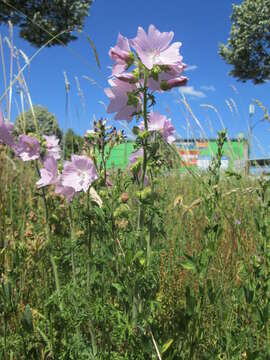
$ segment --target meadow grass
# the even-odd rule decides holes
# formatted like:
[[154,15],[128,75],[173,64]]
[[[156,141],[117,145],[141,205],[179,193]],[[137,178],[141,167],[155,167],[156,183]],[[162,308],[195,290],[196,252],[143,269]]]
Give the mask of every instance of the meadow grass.
[[[1,318],[0,355],[3,359],[114,359],[269,359],[269,284],[269,181],[265,179],[221,175],[216,182],[217,173],[208,171],[199,175],[192,173],[177,175],[168,172],[156,180],[156,199],[146,211],[146,225],[151,227],[151,239],[142,244],[137,229],[137,201],[136,188],[122,170],[116,170],[113,176],[114,186],[101,191],[104,206],[100,208],[91,204],[87,206],[85,197],[80,196],[69,205],[50,190],[45,194],[49,212],[50,237],[46,232],[46,216],[41,192],[35,189],[36,172],[32,163],[23,164],[9,157],[2,147],[0,161],[1,247],[0,258],[1,278],[0,301]],[[89,225],[91,229],[91,249],[89,249]],[[123,193],[128,193],[128,199],[121,197]]]
[[[182,174],[172,171],[160,172],[151,183],[151,188],[141,189],[126,170],[116,169],[110,173],[111,187],[99,184],[98,192],[104,204],[100,207],[90,200],[89,194],[79,194],[70,204],[55,194],[52,187],[39,191],[36,186],[38,176],[35,162],[19,162],[5,146],[0,147],[0,359],[80,359],[120,360],[175,359],[270,359],[269,319],[270,261],[269,252],[270,218],[269,179],[262,177],[247,177],[234,173],[220,173],[222,147],[226,136],[223,131],[218,139],[219,151],[207,172],[198,173],[189,170]],[[31,98],[22,72],[32,62],[25,56],[25,64],[21,67],[18,52],[14,52],[11,38],[8,43],[11,50],[11,56],[8,73],[3,57],[2,40],[0,36],[0,44],[5,86],[5,92],[0,100],[6,99],[6,113],[10,122],[12,105],[23,115],[25,106],[33,109]],[[184,97],[182,102],[204,138],[206,133]],[[224,128],[224,123],[217,110],[209,104],[203,105],[214,112]],[[237,112],[236,104],[227,100],[230,113]],[[13,88],[15,81],[19,82],[19,93],[14,95]]]

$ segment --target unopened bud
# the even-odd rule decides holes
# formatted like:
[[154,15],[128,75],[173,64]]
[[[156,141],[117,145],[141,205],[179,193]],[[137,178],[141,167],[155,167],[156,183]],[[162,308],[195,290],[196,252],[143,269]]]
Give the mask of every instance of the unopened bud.
[[166,91],[171,89],[175,87],[178,87],[186,85],[188,78],[186,77],[176,77],[178,78],[174,78],[167,81],[163,80],[161,81],[160,86],[161,90],[162,90]]

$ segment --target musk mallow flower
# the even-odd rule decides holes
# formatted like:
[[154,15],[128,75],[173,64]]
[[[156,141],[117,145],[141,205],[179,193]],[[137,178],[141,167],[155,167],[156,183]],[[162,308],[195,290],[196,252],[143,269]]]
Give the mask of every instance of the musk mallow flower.
[[[143,148],[141,148],[135,152],[131,153],[131,155],[129,157],[129,164],[130,162],[129,168],[137,162],[137,160],[141,159],[141,160],[143,159],[143,155],[144,151]],[[145,187],[148,183],[148,178],[147,174],[145,174],[144,183]],[[142,170],[140,169],[138,173],[138,177],[141,182],[142,173]]]
[[16,155],[22,159],[23,161],[27,161],[39,159],[40,155],[40,145],[38,140],[34,137],[29,136],[27,135],[21,134],[18,139],[18,140],[17,144],[13,146],[13,149]]
[[141,107],[140,101],[138,97],[134,93],[137,89],[136,85],[125,82],[118,79],[110,79],[108,83],[112,86],[109,88],[105,88],[105,93],[108,97],[110,99],[110,103],[107,109],[107,113],[112,113],[116,112],[114,119],[117,120],[122,120],[131,121],[135,113],[139,111]]
[[40,171],[40,179],[36,184],[38,188],[39,188],[57,183],[58,175],[58,168],[56,160],[53,156],[47,156],[44,162],[43,167]]
[[174,87],[178,87],[186,85],[188,78],[184,76],[180,76],[176,77],[166,72],[163,72],[159,75],[158,75],[156,79],[152,77],[149,77],[147,84],[149,88],[153,91],[164,91],[172,89]]
[[134,74],[132,73],[125,72],[117,75],[115,75],[117,79],[121,80],[122,81],[127,82],[131,84],[133,84],[137,82],[138,81]]
[[150,73],[148,80],[148,84],[147,84],[152,91],[164,91],[172,89],[173,87],[177,87],[186,85],[188,78],[182,75],[183,72],[186,66],[181,60],[177,64],[168,66],[157,66],[159,65],[154,66]]
[[13,129],[13,125],[9,123],[6,123],[4,120],[1,110],[0,111],[0,143],[2,143],[6,145],[12,146],[14,145],[14,141],[12,133]]
[[120,34],[119,33],[117,41],[117,44],[109,50],[109,54],[111,58],[115,61],[115,63],[112,68],[112,74],[115,75],[121,74],[123,72],[133,63],[134,57],[133,53],[132,53],[130,48],[128,39]]
[[48,156],[52,156],[56,159],[54,160],[58,160],[61,158],[60,153],[59,139],[54,135],[50,135],[50,136],[43,135],[43,137],[46,141],[46,146],[48,154]]
[[178,87],[186,85],[188,79],[186,78],[188,77],[181,76],[179,77],[177,77],[166,80],[162,80],[160,83],[160,88],[165,91],[169,90],[175,87]]
[[64,168],[62,173],[61,182],[64,187],[71,187],[77,192],[82,191],[87,192],[92,182],[98,178],[97,172],[93,162],[91,159],[85,156],[76,155],[72,155],[71,162],[67,160],[64,164]]
[[[169,120],[165,115],[161,115],[160,113],[151,111],[149,115],[148,122],[148,130],[151,131],[157,131],[163,136],[166,141],[170,144],[175,140],[174,134],[175,130],[173,125],[170,118]],[[140,130],[144,130],[144,122],[142,122],[139,126]]]
[[135,152],[131,153],[130,157],[129,155],[129,160],[130,164],[134,164],[139,158],[143,158],[143,148],[141,148]]
[[174,66],[178,64],[182,61],[182,57],[180,55],[179,50],[182,44],[180,42],[176,42],[170,45],[173,38],[174,34],[173,32],[160,32],[154,25],[150,25],[147,34],[141,26],[138,29],[137,35],[134,39],[130,40],[130,43],[138,55],[143,64],[150,70],[156,65],[161,65]]
[[70,202],[74,196],[75,195],[75,191],[73,187],[68,186],[64,186],[62,183],[62,178],[63,177],[59,176],[55,184],[55,193],[61,195],[63,195],[67,201],[68,202]]

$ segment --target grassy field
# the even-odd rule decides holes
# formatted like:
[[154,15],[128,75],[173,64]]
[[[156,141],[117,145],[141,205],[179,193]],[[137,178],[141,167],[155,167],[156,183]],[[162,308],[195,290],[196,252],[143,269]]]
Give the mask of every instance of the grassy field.
[[235,174],[219,175],[218,166],[200,176],[192,172],[180,176],[171,174],[161,175],[155,180],[155,196],[149,200],[146,195],[143,200],[145,208],[145,229],[142,235],[137,226],[138,196],[136,188],[126,171],[115,171],[112,177],[113,186],[102,188],[99,192],[104,204],[101,208],[81,194],[69,205],[51,190],[46,191],[47,217],[41,190],[35,188],[35,167],[33,163],[22,163],[9,157],[4,147],[0,153],[0,233],[1,239],[0,262],[1,275],[0,302],[0,359],[11,359],[269,359],[269,285],[270,266],[269,243],[269,181],[262,178],[244,178]]
[[[86,171],[73,174],[73,199],[69,202],[55,191],[57,187],[70,187],[64,184],[72,164],[65,162],[75,150],[73,143],[68,153],[66,139],[49,148],[40,131],[23,71],[39,53],[41,48],[21,68],[17,52],[10,46],[10,73],[3,76],[5,91],[0,100],[6,100],[5,121],[0,121],[0,209],[0,360],[149,360],[195,360],[204,359],[241,360],[270,359],[270,178],[246,176],[232,171],[221,171],[221,161],[227,135],[219,112],[211,105],[203,105],[215,112],[223,128],[217,140],[217,151],[208,170],[200,173],[189,169],[180,175],[179,168],[181,161],[173,144],[174,126],[166,116],[150,111],[156,100],[152,90],[148,86],[148,80],[160,80],[160,90],[170,90],[169,82],[159,79],[159,73],[167,76],[170,63],[161,65],[156,64],[151,71],[138,57],[137,51],[133,55],[135,82],[117,85],[128,89],[118,91],[115,85],[106,91],[112,104],[119,92],[125,98],[118,102],[124,106],[126,120],[135,116],[141,119],[133,129],[135,150],[142,153],[126,168],[107,171],[108,153],[116,145],[123,143],[125,134],[101,120],[95,121],[90,132],[76,144],[81,161],[89,166]],[[21,116],[23,134],[12,132],[10,122],[15,108]],[[48,157],[54,170],[53,179],[39,187],[37,183],[46,171]],[[181,101],[203,136],[205,132],[183,95]],[[28,133],[24,122],[26,107],[32,116],[34,125]],[[69,83],[65,77],[67,119],[69,106]],[[85,188],[78,184],[78,176],[82,182],[91,175],[91,179]],[[18,93],[12,94],[16,80],[20,86]],[[265,114],[263,120],[270,120],[266,109],[259,103]],[[5,67],[0,36],[0,44],[3,72]],[[121,114],[124,110],[113,105],[113,109]],[[52,147],[59,157],[52,159]]]

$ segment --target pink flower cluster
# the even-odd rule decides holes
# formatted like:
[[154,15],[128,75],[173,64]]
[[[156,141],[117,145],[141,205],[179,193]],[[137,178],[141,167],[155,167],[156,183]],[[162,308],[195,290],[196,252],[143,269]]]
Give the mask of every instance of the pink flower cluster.
[[[13,124],[8,123],[4,121],[2,114],[0,110],[0,143],[4,144],[11,147],[15,154],[17,156],[23,161],[27,161],[36,160],[40,158],[40,144],[37,138],[27,135],[23,134],[19,135],[17,142],[15,140],[13,136]],[[57,160],[60,159],[60,152],[59,139],[57,139],[55,135],[49,136],[44,135],[43,137],[46,141],[46,157],[53,157]]]
[[47,151],[48,156],[52,156],[56,159],[54,160],[58,160],[61,158],[60,153],[61,152],[59,144],[59,139],[54,135],[49,136],[43,135],[43,137],[46,141],[46,145]]
[[89,158],[85,156],[73,155],[71,161],[64,161],[64,168],[61,175],[58,171],[58,166],[55,158],[51,154],[44,160],[44,166],[40,172],[41,177],[37,184],[39,188],[50,185],[55,185],[55,192],[64,196],[68,202],[73,198],[75,194],[81,191],[87,192],[93,181],[97,179],[98,177],[93,161]]
[[[137,36],[133,39],[128,39],[120,34],[118,36],[117,44],[109,50],[109,54],[114,62],[112,69],[112,74],[114,78],[109,80],[110,88],[106,88],[105,92],[110,101],[107,112],[112,113],[116,113],[115,120],[122,120],[131,121],[134,115],[138,114],[142,107],[142,99],[138,90],[143,87],[143,79],[144,71],[142,71],[143,67],[148,71],[147,87],[153,91],[164,91],[172,89],[174,87],[182,86],[186,84],[188,79],[182,74],[186,66],[182,61],[183,59],[179,52],[182,43],[176,42],[171,44],[174,34],[173,32],[165,32],[161,33],[154,25],[150,25],[147,33],[139,26]],[[134,64],[136,68],[131,72],[125,72]],[[132,47],[135,52],[132,52]]]
[[[38,188],[40,188],[51,185],[55,185],[55,192],[64,196],[68,202],[73,198],[75,194],[81,191],[87,192],[92,183],[98,178],[97,172],[93,162],[91,159],[85,156],[73,155],[71,161],[65,161],[63,170],[61,174],[59,174],[57,161],[60,159],[60,151],[59,140],[54,135],[50,136],[43,135],[43,137],[46,141],[46,155],[43,162],[43,166],[40,171],[40,178],[36,184]],[[13,125],[9,124],[4,121],[2,113],[0,111],[0,143],[10,146],[16,155],[23,161],[40,160],[40,144],[37,138],[25,134],[20,134],[16,143],[12,134],[13,130]],[[92,190],[91,195],[96,202],[101,203],[101,200],[96,193]]]
[[28,161],[32,160],[39,159],[40,155],[40,146],[39,142],[36,138],[26,135],[22,134],[18,137],[18,141],[16,143],[12,134],[13,130],[13,125],[4,121],[2,113],[0,111],[0,143],[10,146],[14,153],[24,161]]

